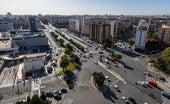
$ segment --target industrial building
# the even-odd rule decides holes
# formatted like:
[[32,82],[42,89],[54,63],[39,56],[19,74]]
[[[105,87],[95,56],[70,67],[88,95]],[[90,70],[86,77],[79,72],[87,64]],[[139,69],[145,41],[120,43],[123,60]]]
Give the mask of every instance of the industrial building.
[[20,33],[17,33],[13,36],[0,38],[0,53],[1,55],[6,54],[14,54],[23,53],[40,52],[47,51],[48,49],[48,39],[44,34],[40,32],[36,34],[33,34],[29,32],[24,32]]

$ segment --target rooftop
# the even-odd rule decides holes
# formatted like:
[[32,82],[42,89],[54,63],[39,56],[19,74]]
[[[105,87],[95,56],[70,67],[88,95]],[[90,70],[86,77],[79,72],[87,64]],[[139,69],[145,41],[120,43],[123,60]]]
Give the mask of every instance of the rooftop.
[[0,40],[0,48],[2,49],[11,48],[11,41],[9,40]]
[[161,26],[163,27],[161,28],[166,29],[170,29],[170,25],[165,24]]

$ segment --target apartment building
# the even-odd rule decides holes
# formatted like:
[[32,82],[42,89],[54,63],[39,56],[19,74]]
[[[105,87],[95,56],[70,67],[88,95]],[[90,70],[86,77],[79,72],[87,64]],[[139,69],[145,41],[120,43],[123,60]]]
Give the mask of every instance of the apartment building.
[[142,19],[141,21],[140,19],[140,21],[137,28],[136,33],[135,45],[135,49],[145,49],[146,39],[147,34],[149,26],[149,25],[146,21]]
[[163,24],[159,29],[159,34],[158,38],[164,42],[168,44],[170,44],[170,25],[166,24]]

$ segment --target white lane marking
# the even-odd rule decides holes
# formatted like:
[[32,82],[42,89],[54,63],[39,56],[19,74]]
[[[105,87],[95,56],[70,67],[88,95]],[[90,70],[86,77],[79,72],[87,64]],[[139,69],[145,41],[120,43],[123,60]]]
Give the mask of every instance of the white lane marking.
[[113,87],[112,86],[119,81],[119,79],[116,80],[116,81],[112,83],[109,87]]

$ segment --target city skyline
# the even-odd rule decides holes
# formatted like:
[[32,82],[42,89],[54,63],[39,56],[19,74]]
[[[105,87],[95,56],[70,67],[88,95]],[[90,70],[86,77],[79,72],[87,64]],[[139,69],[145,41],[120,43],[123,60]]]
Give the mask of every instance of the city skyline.
[[63,1],[57,0],[35,0],[37,1],[31,0],[10,0],[8,1],[4,0],[0,0],[0,13],[3,14],[7,14],[5,13],[10,12],[13,14],[39,14],[49,14],[68,15],[82,15],[86,14],[93,15],[102,15],[106,14],[119,15],[123,14],[124,15],[169,15],[170,13],[170,9],[169,5],[170,1],[166,0],[144,0],[140,1],[136,0],[111,0],[107,2],[105,1],[107,0],[61,0]]

